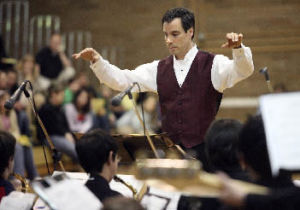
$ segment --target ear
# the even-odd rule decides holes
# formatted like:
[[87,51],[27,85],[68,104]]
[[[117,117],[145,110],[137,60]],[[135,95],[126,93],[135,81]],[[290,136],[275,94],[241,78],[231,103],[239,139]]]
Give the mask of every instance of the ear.
[[114,162],[113,155],[113,151],[110,151],[109,154],[108,159],[107,163],[108,161],[108,165],[110,165]]
[[190,27],[192,28],[188,29],[187,33],[189,34],[191,39],[192,39],[192,38],[194,34],[194,28]]

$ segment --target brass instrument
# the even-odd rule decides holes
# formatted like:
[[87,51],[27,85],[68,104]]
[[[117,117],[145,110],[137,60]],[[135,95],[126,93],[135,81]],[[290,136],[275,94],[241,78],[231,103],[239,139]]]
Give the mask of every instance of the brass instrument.
[[[145,181],[145,183],[149,185],[165,191],[178,192],[186,193],[190,195],[198,196],[215,197],[219,197],[222,187],[221,182],[217,175],[205,172],[201,168],[201,162],[194,160],[168,159],[137,159],[135,166],[132,167],[131,172],[137,179]],[[267,194],[268,190],[267,188],[262,186],[237,180],[230,179],[231,183],[237,186],[243,191],[247,193]]]
[[13,176],[18,180],[21,182],[21,188],[16,190],[19,191],[19,190],[24,193],[32,192],[31,188],[27,180],[27,179],[16,173],[13,173]]
[[119,177],[115,175],[114,178],[113,176],[114,181],[119,182],[126,186],[133,194],[133,198],[137,200],[137,191],[133,186],[129,184]]

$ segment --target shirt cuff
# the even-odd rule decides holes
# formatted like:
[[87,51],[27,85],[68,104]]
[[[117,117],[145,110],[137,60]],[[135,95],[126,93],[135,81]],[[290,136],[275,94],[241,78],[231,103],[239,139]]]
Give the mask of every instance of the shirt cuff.
[[100,56],[99,60],[94,63],[93,64],[90,60],[90,67],[91,69],[95,69],[99,67],[99,64],[100,66],[103,60],[104,59]]
[[237,58],[245,55],[245,51],[247,47],[245,45],[241,44],[241,47],[236,49],[232,49],[233,57],[233,58]]

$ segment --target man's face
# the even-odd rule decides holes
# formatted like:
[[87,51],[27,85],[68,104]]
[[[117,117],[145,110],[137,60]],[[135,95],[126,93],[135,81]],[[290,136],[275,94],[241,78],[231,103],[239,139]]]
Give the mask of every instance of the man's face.
[[57,34],[54,34],[51,38],[50,43],[50,47],[53,52],[59,52],[61,49],[60,50],[61,46],[61,36]]
[[190,28],[186,33],[184,30],[182,26],[181,19],[179,18],[174,18],[170,23],[164,22],[163,25],[163,31],[165,35],[165,40],[167,47],[169,50],[170,54],[175,55],[177,59],[183,59],[185,55],[188,51],[192,45],[193,28]]

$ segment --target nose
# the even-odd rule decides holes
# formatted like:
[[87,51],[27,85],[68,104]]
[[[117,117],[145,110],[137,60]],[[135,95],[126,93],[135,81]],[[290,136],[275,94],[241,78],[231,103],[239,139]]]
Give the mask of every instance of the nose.
[[172,43],[172,39],[169,37],[165,37],[165,40],[167,44],[171,44]]

